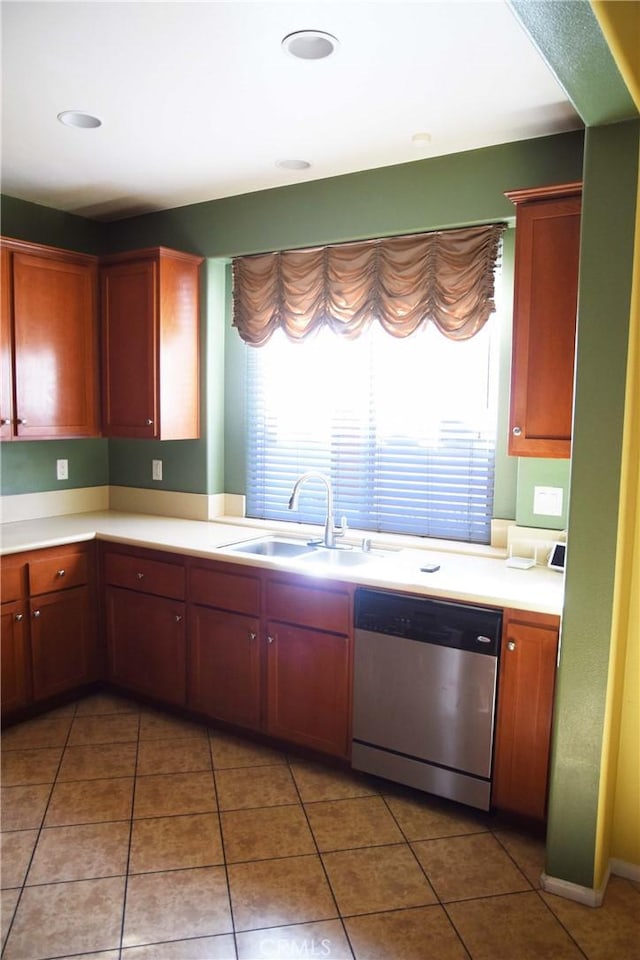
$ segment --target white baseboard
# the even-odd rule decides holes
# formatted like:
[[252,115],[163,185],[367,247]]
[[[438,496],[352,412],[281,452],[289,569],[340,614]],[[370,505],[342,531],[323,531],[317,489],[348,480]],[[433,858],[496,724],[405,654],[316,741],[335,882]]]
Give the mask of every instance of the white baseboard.
[[59,516],[78,513],[97,512],[109,509],[109,486],[96,486],[95,487],[73,488],[63,490],[2,496],[0,500],[0,522],[7,523],[31,520],[51,516]]
[[585,887],[544,873],[541,876],[541,885],[543,890],[550,893],[591,907],[597,907],[601,906],[609,879],[609,872],[608,868],[605,878],[600,888]]
[[611,874],[640,883],[640,865],[628,862],[615,858],[611,858],[609,862],[609,867]]
[[595,907],[601,906],[611,874],[640,883],[640,865],[635,864],[614,858],[610,858],[604,880],[599,888],[591,888],[572,883],[543,873],[541,877],[541,886],[545,891],[588,906]]

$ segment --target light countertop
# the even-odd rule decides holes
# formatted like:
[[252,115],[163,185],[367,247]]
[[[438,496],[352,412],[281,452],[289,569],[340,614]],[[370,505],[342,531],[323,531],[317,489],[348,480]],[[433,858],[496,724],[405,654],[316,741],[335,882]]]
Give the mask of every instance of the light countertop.
[[[256,538],[269,532],[226,521],[200,521],[109,511],[94,513],[84,513],[2,524],[0,528],[0,553],[7,554],[94,539],[171,552],[301,573],[306,570],[309,576],[354,583],[383,588],[394,588],[435,597],[561,615],[563,601],[564,574],[540,566],[527,570],[507,568],[503,558],[483,557],[425,549],[373,550],[377,557],[363,566],[322,569],[313,563],[236,554],[225,549],[228,545]],[[420,568],[430,562],[440,564],[440,569],[433,573],[422,572]]]

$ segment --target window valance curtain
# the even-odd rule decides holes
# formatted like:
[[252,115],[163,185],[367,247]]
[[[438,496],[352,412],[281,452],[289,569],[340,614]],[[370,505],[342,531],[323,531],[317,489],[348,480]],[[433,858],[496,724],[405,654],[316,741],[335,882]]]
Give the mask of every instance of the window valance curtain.
[[234,325],[244,341],[255,346],[265,344],[278,327],[292,340],[302,340],[324,325],[346,338],[358,337],[376,318],[391,335],[404,338],[431,321],[451,340],[470,339],[485,323],[494,309],[494,275],[504,223],[480,226],[235,258],[233,262]]

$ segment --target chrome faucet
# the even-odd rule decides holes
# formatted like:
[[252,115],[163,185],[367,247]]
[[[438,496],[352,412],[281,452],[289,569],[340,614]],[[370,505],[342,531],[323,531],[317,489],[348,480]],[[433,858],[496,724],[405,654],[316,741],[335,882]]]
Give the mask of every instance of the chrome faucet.
[[341,527],[336,529],[334,522],[333,493],[331,481],[327,476],[321,473],[311,471],[300,476],[295,483],[288,505],[289,510],[297,509],[300,489],[305,482],[313,479],[321,481],[325,485],[327,493],[327,509],[324,532],[324,537],[322,541],[322,546],[332,549],[336,547],[335,538],[344,536],[346,524],[344,518]]

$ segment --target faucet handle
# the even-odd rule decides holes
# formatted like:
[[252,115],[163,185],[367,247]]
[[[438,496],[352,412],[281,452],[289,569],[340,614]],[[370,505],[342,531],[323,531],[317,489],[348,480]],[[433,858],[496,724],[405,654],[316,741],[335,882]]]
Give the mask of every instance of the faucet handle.
[[344,537],[346,533],[348,528],[348,524],[346,516],[341,516],[340,527],[335,529],[335,536]]

